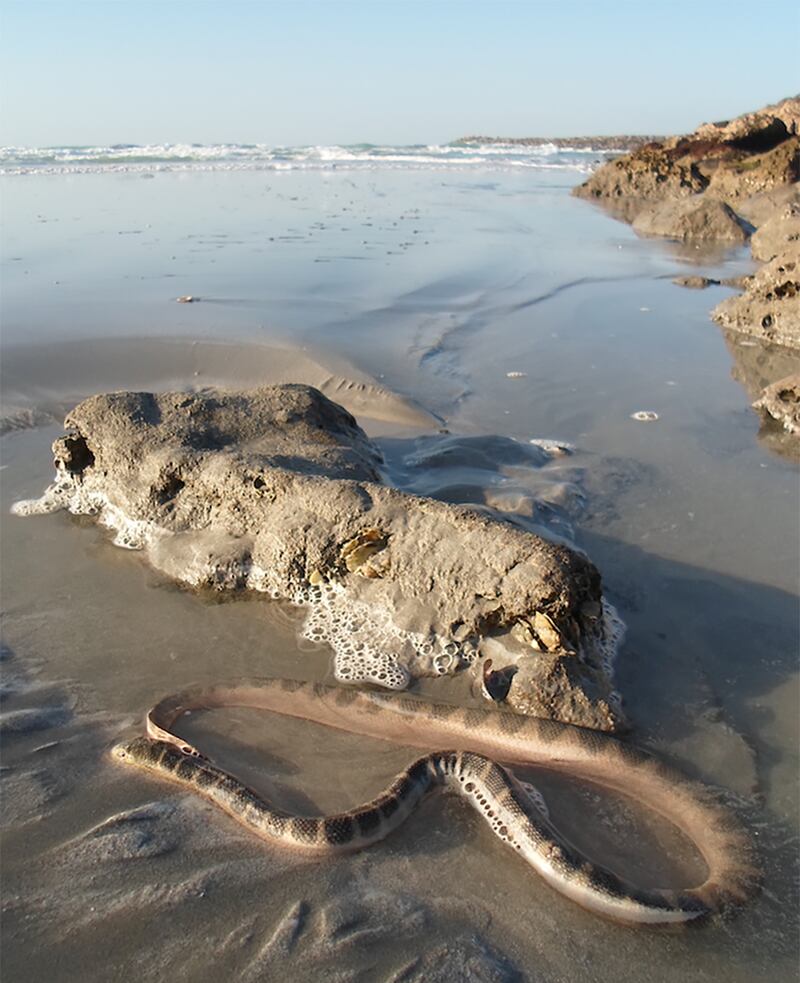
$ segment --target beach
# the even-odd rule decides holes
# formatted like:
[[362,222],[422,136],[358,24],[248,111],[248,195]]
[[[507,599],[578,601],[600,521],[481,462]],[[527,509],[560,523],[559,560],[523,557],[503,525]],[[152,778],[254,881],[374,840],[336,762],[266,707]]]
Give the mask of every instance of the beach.
[[[6,226],[2,258],[3,746],[3,968],[10,979],[141,979],[522,980],[748,980],[793,978],[796,971],[798,464],[764,432],[750,404],[762,387],[796,370],[796,353],[718,328],[708,314],[732,289],[682,290],[671,281],[678,276],[736,277],[754,268],[743,246],[703,248],[644,238],[569,192],[602,158],[601,152],[493,146],[460,150],[389,148],[247,157],[231,151],[131,161],[131,152],[10,166],[3,176]],[[161,696],[192,683],[256,676],[332,681],[330,648],[302,638],[303,609],[263,597],[185,589],[157,572],[85,516],[9,516],[11,503],[39,496],[53,475],[51,448],[66,412],[93,392],[246,388],[280,382],[307,382],[347,408],[383,451],[387,478],[401,489],[438,498],[469,487],[469,500],[501,517],[520,516],[586,553],[602,573],[604,593],[627,627],[613,670],[636,744],[660,754],[687,774],[717,787],[756,837],[766,888],[735,917],[683,934],[633,930],[598,919],[551,890],[454,800],[432,799],[386,842],[344,858],[305,859],[256,839],[204,800],[115,765],[108,748],[140,731],[144,712]],[[194,716],[185,731],[218,761],[289,812],[326,813],[368,799],[415,757],[413,751],[247,710],[220,710]],[[651,883],[692,881],[700,860],[675,831],[608,794],[531,770],[555,820],[587,856]],[[435,471],[414,462],[421,448],[444,438],[479,438],[489,464],[466,475],[459,462]],[[497,449],[507,441],[558,441],[572,452],[540,468],[509,467]],[[417,682],[417,694],[475,706],[483,699],[466,675]]]

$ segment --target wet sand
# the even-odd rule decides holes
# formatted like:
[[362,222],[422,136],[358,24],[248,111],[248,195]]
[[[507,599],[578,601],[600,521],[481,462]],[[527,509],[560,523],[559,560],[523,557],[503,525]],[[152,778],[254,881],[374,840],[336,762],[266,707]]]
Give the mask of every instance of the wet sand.
[[[793,979],[797,965],[797,465],[769,450],[736,373],[783,371],[785,353],[744,347],[706,320],[719,291],[683,292],[667,278],[686,269],[687,256],[633,234],[567,194],[567,181],[493,176],[492,181],[419,176],[297,178],[266,194],[253,176],[198,175],[145,181],[129,177],[53,178],[20,189],[6,246],[2,397],[7,418],[21,426],[3,436],[3,968],[9,979],[164,978],[320,979],[629,980],[712,980]],[[186,592],[158,576],[89,521],[60,514],[21,520],[6,514],[13,500],[38,495],[51,478],[49,444],[61,431],[53,420],[81,396],[108,388],[237,387],[278,380],[323,383],[381,443],[393,480],[436,494],[464,477],[409,468],[409,458],[444,425],[454,434],[556,439],[576,445],[561,474],[512,473],[500,466],[468,475],[477,501],[505,508],[521,498],[554,506],[537,519],[588,551],[629,630],[615,670],[638,743],[654,748],[690,774],[721,786],[757,835],[766,873],[765,893],[733,921],[678,935],[624,929],[586,914],[533,876],[456,802],[433,799],[386,843],[344,859],[307,861],[257,841],[207,803],[114,766],[105,752],[117,738],[137,732],[143,712],[158,696],[192,682],[261,675],[329,679],[330,652],[297,637],[303,613],[279,602]],[[186,731],[219,760],[290,811],[344,808],[375,793],[415,752],[233,709],[198,716]],[[690,880],[698,861],[676,834],[600,792],[537,776],[556,820],[590,856],[650,883]],[[361,223],[384,223],[381,260],[345,260],[354,248],[378,243],[372,224],[322,241],[310,225],[340,212],[344,194]],[[425,682],[421,692],[443,699],[474,700],[466,679]],[[748,265],[740,253],[698,264],[708,275],[731,275]],[[151,221],[149,249],[134,246],[132,215]],[[394,231],[416,208],[422,242]],[[175,254],[178,276],[152,281],[166,265]],[[173,304],[185,292],[205,298],[195,305]],[[648,424],[630,419],[640,409],[659,414]],[[212,231],[242,245],[209,245]],[[205,255],[191,237],[205,225]],[[212,192],[219,214],[201,211]]]

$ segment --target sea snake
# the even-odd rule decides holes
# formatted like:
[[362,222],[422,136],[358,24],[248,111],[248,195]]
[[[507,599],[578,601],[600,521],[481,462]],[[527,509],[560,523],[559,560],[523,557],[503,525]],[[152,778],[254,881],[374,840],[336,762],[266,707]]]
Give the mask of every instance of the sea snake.
[[[164,698],[146,716],[147,735],[115,746],[114,757],[183,784],[211,800],[260,837],[294,848],[321,854],[361,849],[385,837],[405,820],[424,796],[438,787],[458,792],[483,816],[497,836],[526,860],[554,888],[592,912],[623,922],[650,925],[694,923],[713,913],[741,904],[756,891],[760,879],[749,837],[734,816],[721,806],[710,790],[628,743],[582,728],[495,710],[469,709],[341,687],[278,679],[190,689]],[[172,728],[186,712],[224,706],[252,707],[313,721],[331,727],[415,747],[453,747],[459,750],[430,752],[405,769],[376,799],[337,815],[314,817],[291,816],[274,808],[233,776],[213,766],[197,749],[174,734]],[[709,869],[703,884],[678,891],[634,886],[580,855],[560,837],[517,779],[488,756],[510,764],[528,764],[569,774],[629,796],[667,818],[693,841]]]

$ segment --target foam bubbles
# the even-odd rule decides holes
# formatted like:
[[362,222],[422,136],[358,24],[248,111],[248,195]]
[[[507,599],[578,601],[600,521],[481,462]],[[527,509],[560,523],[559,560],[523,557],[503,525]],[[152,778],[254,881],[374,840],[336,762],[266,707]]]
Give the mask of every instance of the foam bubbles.
[[468,663],[473,653],[453,641],[400,628],[394,623],[388,610],[379,606],[371,606],[350,596],[343,584],[329,583],[305,591],[303,597],[295,599],[308,605],[308,613],[302,633],[305,638],[318,643],[327,643],[334,650],[334,674],[338,680],[348,683],[370,683],[392,690],[405,689],[414,676],[450,674]]
[[[255,565],[249,557],[216,562],[205,550],[200,561],[186,565],[173,574],[189,584],[211,583],[218,588],[246,587],[308,608],[301,636],[315,644],[328,644],[334,652],[333,665],[335,678],[348,684],[368,683],[392,690],[404,690],[415,677],[449,675],[475,663],[479,651],[472,641],[457,642],[451,638],[404,629],[395,624],[388,608],[359,601],[342,583],[300,584],[288,587],[278,572]],[[125,549],[158,551],[163,539],[171,535],[152,522],[130,518],[102,493],[91,489],[62,470],[40,498],[16,502],[10,511],[19,516],[40,515],[66,509],[74,514],[96,515],[99,522],[114,533],[113,543]],[[625,626],[613,607],[604,600],[594,632],[587,632],[581,650],[588,663],[600,666],[611,679],[613,662],[624,636]],[[612,694],[610,702],[619,700],[618,694]]]
[[113,543],[119,547],[135,550],[144,549],[156,532],[154,524],[129,518],[121,509],[111,503],[105,495],[95,490],[88,490],[68,473],[60,470],[56,474],[56,478],[39,499],[20,500],[11,506],[12,515],[27,516],[49,514],[63,509],[75,514],[94,515],[98,517],[99,522],[114,533]]
[[334,650],[334,674],[338,680],[348,683],[368,682],[390,689],[398,690],[406,688],[410,681],[409,671],[398,659],[408,640],[391,623],[382,611],[371,611],[366,604],[347,598],[344,586],[333,584],[326,584],[310,589],[304,599],[308,605],[308,614],[302,632],[303,636],[315,642],[328,644]]
[[10,511],[13,514],[21,517],[50,514],[65,509],[69,509],[71,494],[71,481],[58,480],[47,488],[40,498],[21,500],[12,504]]
[[[613,681],[615,660],[624,640],[627,629],[625,623],[611,604],[603,597],[602,602],[602,610],[594,633],[588,634],[582,648],[582,654],[589,664],[599,666],[607,679]],[[622,695],[616,690],[611,690],[605,698],[607,703],[612,710],[622,714]]]
[[594,646],[599,656],[603,669],[610,678],[613,673],[613,665],[626,633],[627,627],[615,608],[603,597],[602,604],[602,612],[598,637],[594,642]]

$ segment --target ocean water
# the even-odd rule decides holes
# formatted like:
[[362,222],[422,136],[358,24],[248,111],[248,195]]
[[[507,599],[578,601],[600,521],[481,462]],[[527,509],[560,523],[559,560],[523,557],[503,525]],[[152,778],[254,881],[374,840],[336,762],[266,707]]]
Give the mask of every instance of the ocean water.
[[40,148],[0,147],[0,172],[14,175],[88,173],[100,171],[143,173],[186,171],[231,170],[281,171],[290,170],[348,170],[425,169],[505,170],[517,168],[589,171],[597,161],[619,152],[605,148],[563,147],[550,143],[527,147],[520,144],[460,142],[450,144],[395,146],[369,144],[295,147],[252,144],[184,144],[88,146],[69,146]]
[[[670,279],[690,271],[725,277],[752,268],[746,251],[702,251],[642,238],[568,192],[599,155],[542,148],[308,148],[280,154],[267,148],[121,148],[6,151],[3,167],[2,400],[9,431],[2,437],[4,702],[3,809],[3,961],[8,978],[89,979],[134,972],[143,979],[391,979],[418,956],[408,979],[640,981],[795,979],[797,962],[798,467],[749,407],[760,386],[792,370],[796,355],[720,332],[707,315],[726,290],[682,291]],[[454,437],[480,437],[488,464],[468,477],[474,502],[509,515],[526,503],[550,503],[549,523],[592,557],[628,629],[615,669],[637,743],[652,748],[688,773],[718,786],[754,832],[765,872],[765,891],[733,919],[680,935],[625,929],[590,916],[540,883],[453,802],[432,801],[395,836],[355,857],[309,863],[258,841],[194,797],[114,767],[105,753],[117,737],[138,731],[142,713],[159,696],[192,682],[261,674],[329,679],[331,652],[299,637],[302,613],[276,602],[186,592],[164,581],[90,522],[60,515],[21,519],[7,515],[11,502],[39,494],[51,477],[50,446],[64,411],[81,397],[103,389],[249,385],[318,372],[372,380],[432,413],[431,424],[363,417],[396,480],[446,498],[456,479],[413,470],[408,463],[446,427]],[[411,758],[404,750],[242,711],[218,712],[191,720],[187,736],[290,811],[334,810],[367,798]],[[657,881],[692,867],[676,837],[596,791],[543,779],[552,814],[588,854]],[[524,442],[547,437],[574,446],[561,474],[512,473],[491,456],[492,436]],[[422,695],[468,701],[475,697],[465,679],[426,682]]]

